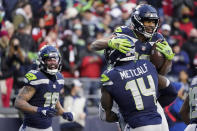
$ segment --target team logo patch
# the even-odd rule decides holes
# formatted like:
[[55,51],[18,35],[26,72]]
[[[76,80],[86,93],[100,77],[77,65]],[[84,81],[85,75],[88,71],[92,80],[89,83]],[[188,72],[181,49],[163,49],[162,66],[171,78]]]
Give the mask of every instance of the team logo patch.
[[36,75],[35,75],[32,73],[27,73],[25,76],[29,81],[37,79]]

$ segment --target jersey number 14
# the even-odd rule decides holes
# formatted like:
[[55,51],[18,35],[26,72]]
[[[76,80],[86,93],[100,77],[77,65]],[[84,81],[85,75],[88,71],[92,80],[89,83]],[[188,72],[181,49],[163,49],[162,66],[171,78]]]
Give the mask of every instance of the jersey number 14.
[[[151,75],[148,75],[147,77],[149,84],[150,88],[147,89],[143,78],[142,77],[137,79],[138,80],[132,80],[126,83],[125,89],[128,90],[130,90],[132,94],[133,98],[135,102],[136,108],[138,110],[144,110],[144,106],[142,98],[141,94],[142,94],[142,95],[146,96],[150,96],[152,95],[154,99],[154,103],[156,104],[156,94],[154,81]],[[140,91],[141,93],[140,95]]]

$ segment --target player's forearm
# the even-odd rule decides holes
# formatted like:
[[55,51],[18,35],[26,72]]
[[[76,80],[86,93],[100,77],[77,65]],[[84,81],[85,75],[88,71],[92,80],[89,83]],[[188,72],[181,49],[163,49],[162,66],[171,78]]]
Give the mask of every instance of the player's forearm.
[[172,62],[173,61],[169,60],[166,59],[162,67],[158,72],[159,74],[164,75],[165,75],[171,70]]
[[93,42],[90,47],[91,49],[91,50],[95,51],[102,50],[108,47],[108,44],[109,38],[104,38],[106,39],[100,39]]
[[37,112],[37,109],[38,107],[30,105],[29,103],[24,100],[23,100],[19,98],[17,98],[15,102],[15,107],[20,110],[24,112],[35,113]]
[[61,105],[59,101],[58,101],[56,105],[57,113],[57,115],[62,115],[65,111],[63,107]]

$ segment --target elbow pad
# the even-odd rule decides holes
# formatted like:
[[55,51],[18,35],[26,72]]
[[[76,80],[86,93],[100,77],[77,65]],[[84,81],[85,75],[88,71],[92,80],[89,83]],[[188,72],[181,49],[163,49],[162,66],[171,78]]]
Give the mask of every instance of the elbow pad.
[[102,121],[106,121],[106,115],[105,108],[104,110],[102,106],[100,102],[99,107],[99,116]]

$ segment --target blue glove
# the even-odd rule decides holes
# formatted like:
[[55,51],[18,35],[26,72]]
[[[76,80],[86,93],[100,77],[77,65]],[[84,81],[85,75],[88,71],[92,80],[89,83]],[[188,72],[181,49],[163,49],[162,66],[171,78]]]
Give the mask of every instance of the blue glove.
[[73,114],[70,112],[64,112],[62,115],[63,119],[67,119],[69,121],[73,121]]
[[50,117],[52,117],[56,115],[57,111],[57,110],[50,107],[38,107],[37,112],[38,113],[43,116]]

